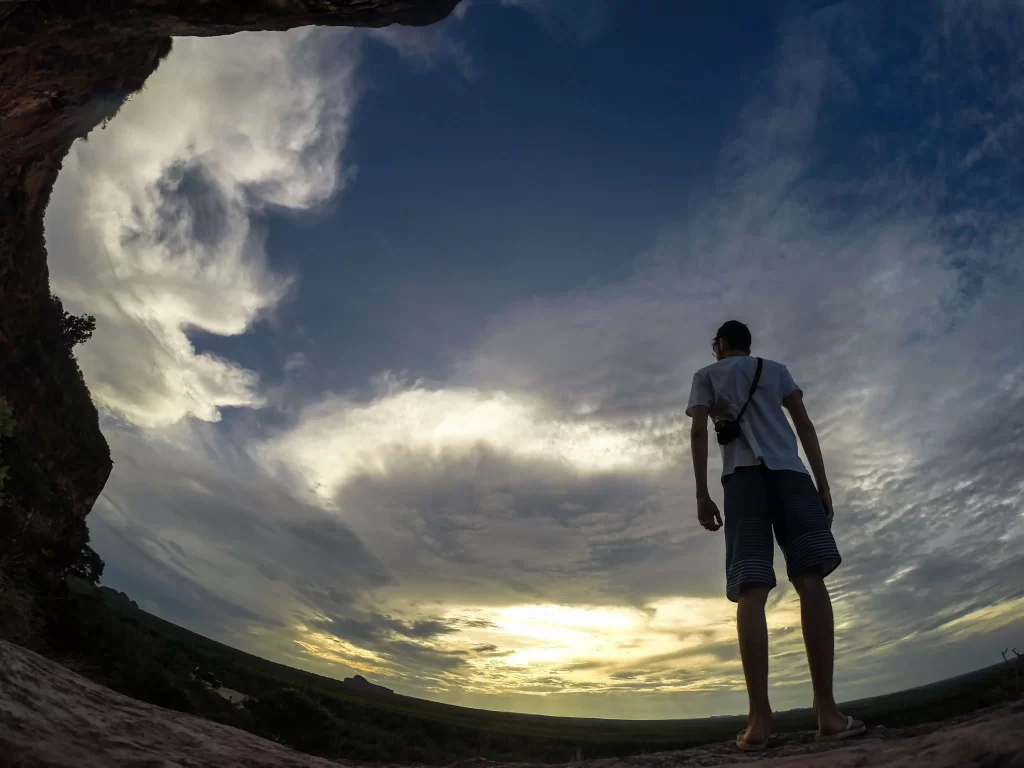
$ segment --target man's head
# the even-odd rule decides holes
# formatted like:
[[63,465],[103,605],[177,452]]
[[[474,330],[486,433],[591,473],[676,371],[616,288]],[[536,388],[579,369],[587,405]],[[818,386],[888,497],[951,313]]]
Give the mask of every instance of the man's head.
[[750,331],[746,325],[736,320],[731,320],[724,323],[718,330],[712,344],[713,353],[718,361],[729,357],[750,354],[752,339]]

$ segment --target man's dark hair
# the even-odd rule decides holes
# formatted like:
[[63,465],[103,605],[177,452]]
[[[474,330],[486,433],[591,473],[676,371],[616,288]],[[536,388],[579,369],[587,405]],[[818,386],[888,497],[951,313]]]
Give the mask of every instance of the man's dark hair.
[[749,328],[741,322],[735,320],[731,320],[724,323],[718,330],[715,337],[726,341],[731,349],[739,351],[744,351],[749,352],[751,348],[752,338]]

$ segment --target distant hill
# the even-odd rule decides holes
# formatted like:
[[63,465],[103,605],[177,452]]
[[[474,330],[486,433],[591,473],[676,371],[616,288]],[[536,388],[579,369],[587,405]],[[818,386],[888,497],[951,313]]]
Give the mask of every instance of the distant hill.
[[360,675],[355,676],[343,679],[342,684],[352,689],[376,694],[393,695],[393,690],[370,682]]
[[[0,641],[0,688],[4,693],[4,717],[0,719],[0,752],[3,766],[75,766],[99,768],[116,765],[186,765],[196,768],[244,765],[250,768],[336,768],[340,765],[415,763],[422,766],[462,764],[500,768],[549,768],[584,755],[612,756],[611,764],[636,768],[665,768],[669,766],[736,766],[735,727],[692,729],[688,738],[677,725],[666,728],[665,737],[674,731],[676,747],[667,741],[638,743],[608,741],[613,732],[639,734],[629,721],[598,721],[585,742],[575,741],[579,731],[559,740],[556,732],[533,729],[511,733],[489,728],[482,740],[467,719],[454,729],[442,723],[395,719],[368,721],[366,714],[392,705],[368,702],[336,719],[324,705],[337,706],[338,701],[319,703],[293,690],[278,702],[298,705],[300,710],[247,702],[239,708],[210,693],[223,707],[217,723],[129,698],[18,646]],[[872,719],[870,735],[853,742],[816,744],[810,731],[776,733],[770,753],[757,759],[758,768],[812,768],[861,765],[894,768],[957,768],[962,765],[1019,767],[1024,753],[1024,709],[1018,704],[1007,704],[913,728],[882,728]],[[269,713],[271,719],[264,733],[275,737],[274,742],[223,721],[247,713],[250,725]],[[298,739],[302,746],[343,758],[339,763],[286,748]],[[323,728],[334,737],[366,734],[364,744],[336,741],[323,748]],[[416,756],[416,747],[432,743],[427,762]],[[381,752],[380,742],[394,746]]]
[[[87,602],[70,612],[71,617],[83,621],[97,659],[89,669],[97,668],[112,653],[116,658],[132,649],[147,648],[141,673],[132,666],[129,681],[114,680],[128,694],[138,678],[144,679],[140,698],[163,707],[168,696],[184,690],[193,706],[170,699],[184,710],[285,742],[293,748],[366,763],[444,765],[481,758],[494,761],[562,764],[579,749],[589,759],[616,758],[683,749],[718,742],[727,746],[730,759],[736,758],[731,741],[746,716],[645,720],[563,717],[475,709],[393,693],[356,675],[344,681],[291,667],[240,651],[171,623],[133,606],[120,592],[103,591],[103,602],[113,614],[89,613]],[[1020,697],[1011,669],[1003,662],[969,674],[913,690],[889,694],[854,703],[840,703],[845,713],[888,729],[945,721]],[[196,668],[214,671],[224,687],[251,697],[240,709],[211,691],[191,689],[188,673]],[[810,731],[816,726],[811,712],[799,709],[775,714],[778,734]],[[108,625],[102,644],[92,641],[100,618]],[[99,592],[83,581],[81,595]],[[157,672],[153,681],[145,677],[146,670]]]

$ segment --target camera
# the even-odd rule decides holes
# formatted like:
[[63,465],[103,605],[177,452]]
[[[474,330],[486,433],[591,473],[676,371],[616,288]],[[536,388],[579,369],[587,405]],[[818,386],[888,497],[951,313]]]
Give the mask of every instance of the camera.
[[728,420],[722,420],[715,423],[715,430],[719,444],[724,446],[741,436],[741,430],[738,421]]

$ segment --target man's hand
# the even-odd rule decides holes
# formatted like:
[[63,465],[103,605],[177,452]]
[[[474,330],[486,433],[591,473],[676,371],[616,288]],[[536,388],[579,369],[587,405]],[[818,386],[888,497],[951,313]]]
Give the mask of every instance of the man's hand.
[[697,501],[697,509],[699,521],[704,528],[710,531],[717,531],[723,524],[721,515],[717,506],[710,496],[698,496]]
[[819,495],[826,513],[829,524],[831,526],[833,519],[834,513],[830,490],[827,486],[820,488],[819,491]]

